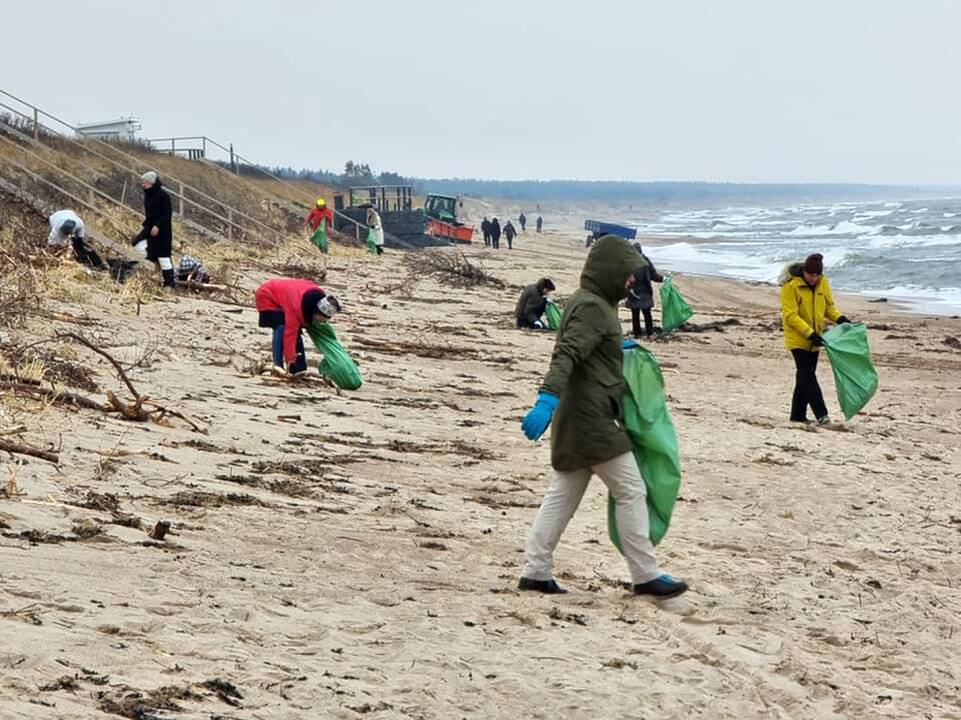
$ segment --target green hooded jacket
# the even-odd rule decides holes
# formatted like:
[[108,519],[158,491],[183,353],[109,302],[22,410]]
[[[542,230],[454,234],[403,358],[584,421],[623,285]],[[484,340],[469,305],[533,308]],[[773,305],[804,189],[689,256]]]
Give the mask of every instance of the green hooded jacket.
[[625,283],[634,272],[645,265],[645,261],[625,239],[609,235],[601,238],[592,245],[580,278],[580,288],[571,296],[565,307],[548,371],[540,390],[561,398],[553,418],[551,443],[553,468],[562,472],[585,468],[608,461],[633,449],[632,443],[623,425],[621,399],[625,389],[623,374],[622,332],[616,305],[628,295]]

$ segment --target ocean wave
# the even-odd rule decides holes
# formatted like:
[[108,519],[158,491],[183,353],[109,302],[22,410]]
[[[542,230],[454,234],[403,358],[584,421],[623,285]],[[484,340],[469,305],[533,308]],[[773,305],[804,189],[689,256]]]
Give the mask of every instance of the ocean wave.
[[878,226],[869,226],[857,224],[848,220],[844,220],[837,223],[829,225],[824,224],[820,225],[800,225],[786,235],[795,236],[809,237],[840,236],[856,236],[864,234],[873,234],[879,230]]

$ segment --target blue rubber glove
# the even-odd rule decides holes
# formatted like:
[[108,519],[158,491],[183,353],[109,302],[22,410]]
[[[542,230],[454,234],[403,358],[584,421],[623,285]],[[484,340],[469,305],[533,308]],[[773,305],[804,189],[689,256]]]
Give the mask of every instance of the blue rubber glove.
[[522,429],[527,438],[531,440],[537,440],[543,435],[550,423],[554,412],[559,402],[559,397],[546,392],[540,392],[535,404],[522,421]]
[[624,338],[622,341],[622,350],[627,350],[639,347],[638,343],[634,340],[629,338]]

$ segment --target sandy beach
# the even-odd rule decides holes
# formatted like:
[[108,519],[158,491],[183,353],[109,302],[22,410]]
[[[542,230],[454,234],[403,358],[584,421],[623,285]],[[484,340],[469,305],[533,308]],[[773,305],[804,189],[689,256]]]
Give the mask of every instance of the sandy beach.
[[[550,475],[548,442],[529,443],[518,429],[547,367],[553,336],[514,330],[512,311],[521,286],[548,274],[562,299],[574,290],[585,253],[580,236],[526,233],[510,251],[465,250],[505,287],[452,288],[391,250],[378,260],[359,252],[330,258],[326,282],[351,312],[336,321],[337,334],[361,366],[366,384],[357,392],[339,392],[316,377],[296,385],[251,372],[269,359],[269,333],[257,327],[252,290],[271,275],[258,263],[238,266],[245,305],[185,294],[144,303],[125,302],[107,285],[92,285],[84,302],[57,303],[57,314],[5,332],[17,342],[50,335],[50,328],[83,333],[124,363],[137,390],[199,422],[206,434],[173,417],[161,426],[5,395],[3,431],[22,425],[25,443],[59,448],[60,464],[5,453],[0,496],[0,718],[412,718],[961,718],[961,320],[904,314],[888,304],[838,295],[844,314],[868,325],[881,388],[863,414],[823,430],[787,422],[794,367],[782,341],[776,287],[674,275],[674,282],[696,311],[689,328],[648,344],[663,366],[685,474],[671,529],[658,551],[664,569],[690,582],[690,593],[659,605],[626,593],[627,568],[606,537],[605,491],[595,480],[557,550],[555,572],[571,593],[551,598],[515,591],[525,538]],[[87,386],[65,388],[96,399],[126,390],[105,358],[65,342],[59,356],[96,369]],[[841,419],[827,362],[818,370],[832,416]],[[145,531],[165,517],[173,526],[164,541],[150,540]]]

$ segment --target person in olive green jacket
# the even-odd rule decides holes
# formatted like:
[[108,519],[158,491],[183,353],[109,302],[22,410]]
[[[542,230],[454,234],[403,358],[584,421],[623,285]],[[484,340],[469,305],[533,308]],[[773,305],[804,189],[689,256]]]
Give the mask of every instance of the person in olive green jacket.
[[688,585],[659,571],[649,533],[646,487],[633,455],[633,446],[623,424],[621,401],[626,385],[623,375],[623,337],[616,308],[634,281],[634,273],[646,262],[625,239],[608,235],[593,243],[580,278],[580,286],[565,307],[547,375],[544,380],[536,403],[524,419],[521,427],[528,438],[536,441],[554,419],[551,447],[552,466],[557,471],[542,502],[525,546],[525,562],[518,588],[549,593],[564,593],[552,575],[553,553],[593,474],[600,476],[616,502],[616,518],[635,593],[669,598],[684,592]]

